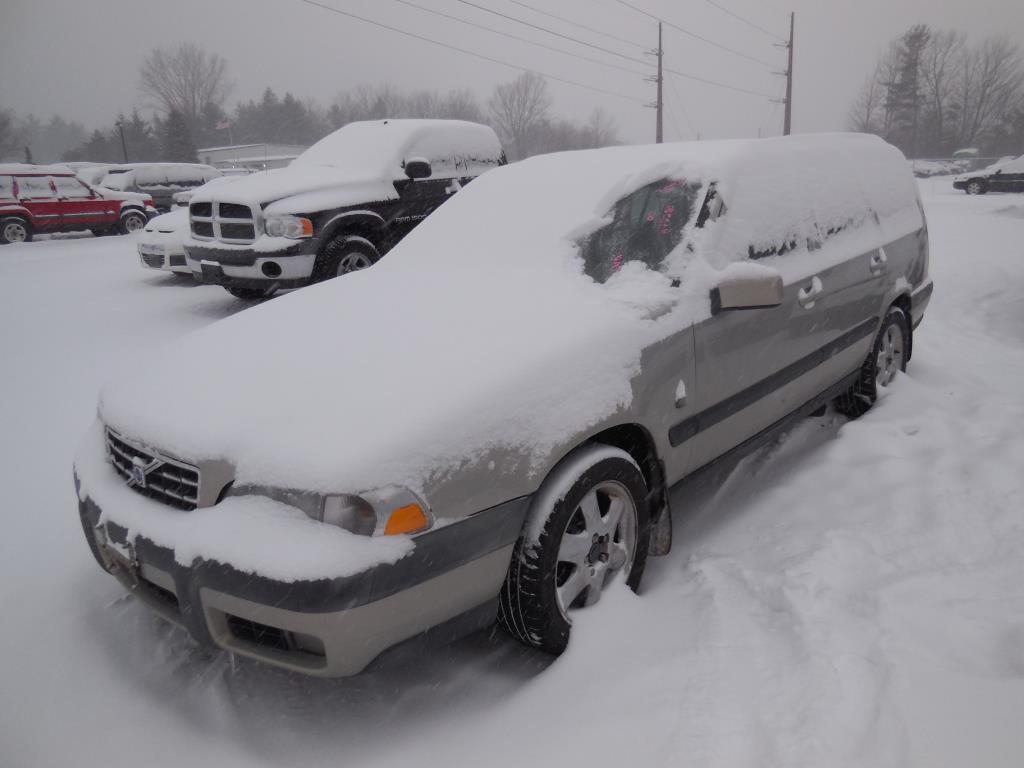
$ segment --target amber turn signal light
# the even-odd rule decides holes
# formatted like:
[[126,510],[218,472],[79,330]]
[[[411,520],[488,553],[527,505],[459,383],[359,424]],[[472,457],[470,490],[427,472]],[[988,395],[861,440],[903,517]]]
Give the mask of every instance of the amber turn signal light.
[[384,535],[394,535],[414,533],[426,529],[429,525],[429,520],[426,514],[418,504],[410,504],[393,510],[385,526]]

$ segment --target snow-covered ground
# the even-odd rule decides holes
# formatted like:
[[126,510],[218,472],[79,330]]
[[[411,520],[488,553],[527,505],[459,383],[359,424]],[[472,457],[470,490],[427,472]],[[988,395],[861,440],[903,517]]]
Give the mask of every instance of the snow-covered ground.
[[[70,471],[75,447],[93,419],[99,384],[160,354],[161,344],[247,307],[220,289],[141,269],[129,238],[63,239],[0,248],[0,278],[5,289],[0,317],[3,534],[0,538],[0,766],[201,765],[447,765],[840,766],[1019,766],[1024,763],[1024,424],[1024,196],[966,197],[940,178],[922,181],[931,234],[935,296],[916,340],[912,365],[864,419],[851,424],[831,414],[807,421],[784,439],[748,459],[721,487],[698,492],[676,518],[676,545],[669,557],[650,560],[641,596],[615,591],[578,617],[569,651],[555,662],[497,633],[472,636],[439,653],[402,661],[341,682],[307,679],[197,647],[136,603],[94,565],[77,521]],[[174,394],[174,381],[151,394],[154,409]]]

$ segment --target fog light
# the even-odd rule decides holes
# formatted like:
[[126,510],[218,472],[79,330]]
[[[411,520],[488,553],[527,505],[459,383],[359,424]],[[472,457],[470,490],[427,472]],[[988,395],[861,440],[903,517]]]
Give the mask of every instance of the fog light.
[[282,272],[280,265],[275,262],[267,261],[262,264],[261,269],[265,276],[271,278],[276,278],[280,276]]

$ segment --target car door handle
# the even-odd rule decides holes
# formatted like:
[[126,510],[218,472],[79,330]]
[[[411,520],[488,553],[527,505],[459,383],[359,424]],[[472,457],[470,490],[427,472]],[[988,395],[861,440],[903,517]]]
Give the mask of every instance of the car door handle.
[[809,309],[813,307],[818,297],[823,293],[824,287],[820,278],[816,276],[811,279],[810,283],[799,291],[797,296],[799,304],[805,309]]
[[870,264],[869,268],[872,274],[877,275],[885,271],[887,267],[887,257],[884,248],[879,248],[876,254],[872,255],[870,259]]

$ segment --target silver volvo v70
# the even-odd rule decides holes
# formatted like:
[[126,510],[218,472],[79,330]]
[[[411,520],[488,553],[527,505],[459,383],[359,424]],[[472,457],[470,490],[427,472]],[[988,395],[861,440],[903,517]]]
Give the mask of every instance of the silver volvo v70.
[[[688,482],[724,468],[798,419],[830,405],[851,418],[863,414],[911,358],[914,334],[931,296],[926,223],[909,167],[898,150],[873,137],[836,134],[767,140],[624,147],[541,156],[491,171],[447,202],[374,267],[262,303],[186,337],[102,390],[97,421],[78,453],[75,470],[84,533],[97,561],[142,600],[202,641],[290,669],[321,676],[352,676],[395,645],[449,637],[495,620],[526,643],[558,653],[566,647],[573,618],[616,580],[637,588],[648,556],[669,550],[672,510],[686,504]],[[171,376],[181,385],[174,402],[150,399]]]

